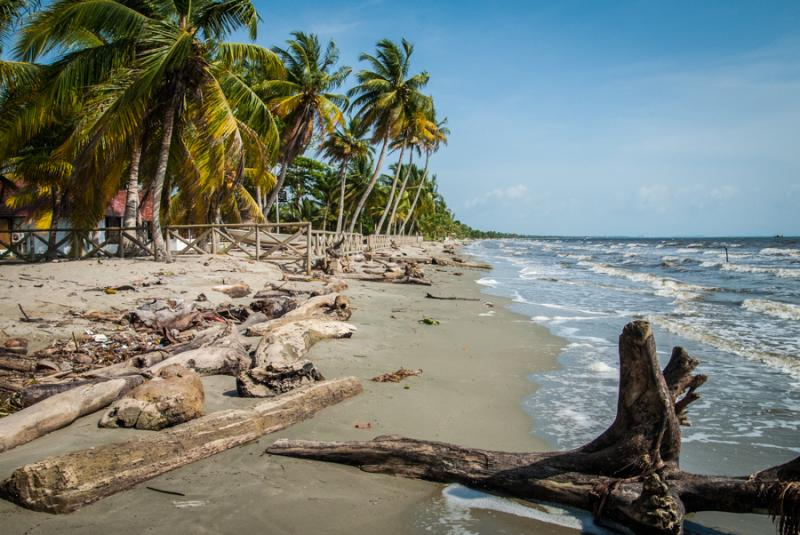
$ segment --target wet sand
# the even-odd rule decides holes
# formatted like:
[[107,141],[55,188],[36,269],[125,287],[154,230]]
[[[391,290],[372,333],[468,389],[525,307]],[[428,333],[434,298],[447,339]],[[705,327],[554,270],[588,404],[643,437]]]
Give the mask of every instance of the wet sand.
[[[315,418],[254,442],[168,473],[68,515],[38,514],[0,500],[0,522],[4,533],[346,533],[450,533],[450,528],[436,517],[444,485],[362,472],[356,468],[264,455],[264,449],[279,437],[318,440],[366,440],[382,434],[396,434],[484,448],[524,451],[544,451],[548,446],[531,434],[532,423],[519,402],[536,387],[526,378],[531,372],[552,368],[563,342],[543,329],[506,310],[507,300],[481,295],[475,281],[482,273],[463,269],[463,276],[453,276],[454,269],[425,266],[435,285],[429,287],[352,282],[348,291],[356,309],[350,321],[359,328],[353,339],[321,342],[309,354],[327,378],[354,375],[364,380],[365,393],[319,413]],[[38,440],[0,455],[0,479],[21,465],[44,457],[131,437],[137,431],[97,429],[95,414]],[[565,528],[503,513],[476,511],[468,521],[483,533],[575,533]],[[256,403],[235,397],[234,380],[229,377],[206,377],[207,412]],[[368,378],[403,367],[424,369],[423,374],[398,383],[374,383]],[[202,290],[191,272],[168,279],[169,290],[189,294]],[[427,291],[440,296],[473,297],[481,301],[439,301],[424,298]],[[234,276],[258,289],[259,274],[239,272]],[[206,269],[207,278],[216,284],[220,277],[235,278]],[[5,305],[0,317],[7,326],[14,313]],[[87,284],[105,285],[107,281],[94,282],[90,271],[80,275]],[[112,296],[100,296],[101,304],[91,300],[86,305],[117,303]],[[441,321],[436,327],[418,323],[425,316]],[[185,496],[162,494],[146,487],[182,492]],[[35,277],[45,266],[32,266],[25,271]],[[177,264],[165,270],[195,269]],[[354,425],[368,423],[372,429],[359,430]]]

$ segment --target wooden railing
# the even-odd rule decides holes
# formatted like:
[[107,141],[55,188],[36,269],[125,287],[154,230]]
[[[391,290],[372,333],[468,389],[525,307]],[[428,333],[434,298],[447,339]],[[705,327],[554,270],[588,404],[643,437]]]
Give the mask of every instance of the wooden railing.
[[[421,236],[372,235],[364,237],[360,234],[340,233],[313,230],[309,222],[275,224],[271,223],[172,225],[164,227],[167,246],[172,256],[219,254],[248,257],[257,260],[267,260],[300,265],[309,273],[314,259],[325,256],[327,249],[335,246],[339,254],[348,255],[389,248],[394,246],[417,245],[423,241]],[[58,228],[50,230],[18,230],[0,233],[0,262],[34,262],[58,259],[70,259],[144,257],[155,256],[151,230],[146,228],[112,227],[83,230],[67,228]]]
[[368,250],[373,251],[389,248],[395,246],[420,245],[423,240],[422,236],[384,235],[370,235],[366,237]]

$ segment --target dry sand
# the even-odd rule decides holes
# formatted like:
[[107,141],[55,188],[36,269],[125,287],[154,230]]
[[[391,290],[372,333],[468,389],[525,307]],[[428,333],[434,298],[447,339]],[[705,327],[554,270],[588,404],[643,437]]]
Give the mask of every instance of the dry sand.
[[[354,375],[363,379],[366,392],[284,431],[171,472],[68,515],[37,514],[0,500],[0,525],[3,533],[358,533],[450,533],[456,527],[475,527],[480,533],[565,533],[571,530],[504,513],[473,511],[468,518],[442,518],[442,485],[362,472],[349,467],[263,455],[264,448],[280,437],[319,440],[364,440],[387,433],[493,449],[533,451],[547,448],[531,434],[531,420],[523,411],[519,402],[535,388],[526,377],[532,372],[552,367],[562,342],[543,329],[505,310],[506,301],[481,295],[474,281],[481,273],[467,270],[459,277],[452,274],[456,269],[425,266],[435,286],[431,287],[352,282],[347,292],[356,307],[351,321],[359,328],[353,339],[321,342],[309,354],[327,377]],[[84,309],[131,308],[137,298],[179,296],[192,300],[200,291],[218,303],[229,298],[208,290],[213,283],[242,281],[259,290],[271,272],[264,266],[230,258],[214,258],[183,260],[171,265],[131,260],[0,267],[0,327],[9,335],[31,335],[31,326],[20,327],[16,302],[22,302],[30,316],[61,317],[70,306]],[[21,465],[47,456],[132,437],[138,431],[97,429],[97,414],[35,441],[0,455],[0,480]],[[207,412],[257,402],[236,397],[231,377],[206,377]],[[38,330],[35,342],[39,346],[88,326],[71,319],[59,327]],[[423,375],[397,383],[374,383],[368,378],[403,367],[424,369]],[[162,281],[140,291],[110,295],[86,289],[129,283],[136,279]],[[427,291],[437,295],[481,298],[480,302],[426,300]],[[437,327],[418,323],[423,316],[439,319]],[[162,494],[146,487],[182,492],[185,496]],[[368,423],[371,429],[359,430],[354,425]]]

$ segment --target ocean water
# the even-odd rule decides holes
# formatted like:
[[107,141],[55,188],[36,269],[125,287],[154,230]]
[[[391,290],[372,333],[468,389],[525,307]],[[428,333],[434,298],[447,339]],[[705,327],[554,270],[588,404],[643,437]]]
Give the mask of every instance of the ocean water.
[[692,471],[734,475],[749,473],[800,456],[800,240],[744,239],[545,239],[537,240],[490,240],[471,243],[468,252],[494,265],[493,272],[477,281],[487,292],[514,299],[514,310],[567,340],[556,371],[534,374],[529,378],[540,388],[523,403],[533,420],[533,431],[558,449],[574,448],[592,439],[615,419],[618,378],[617,338],[626,322],[645,318],[653,323],[659,357],[665,365],[674,346],[682,346],[702,362],[697,370],[710,378],[698,391],[702,398],[688,408],[692,427],[683,427],[682,468]]

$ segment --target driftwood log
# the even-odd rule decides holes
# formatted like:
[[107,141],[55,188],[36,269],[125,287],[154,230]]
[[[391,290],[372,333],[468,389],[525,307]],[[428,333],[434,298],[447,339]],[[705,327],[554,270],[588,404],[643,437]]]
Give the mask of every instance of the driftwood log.
[[353,325],[340,321],[330,321],[315,319],[297,321],[280,326],[262,338],[255,351],[251,368],[237,375],[237,391],[241,397],[267,397],[283,393],[310,382],[322,380],[323,377],[310,360],[306,359],[305,355],[314,344],[324,339],[339,338],[349,338],[357,330]]
[[18,468],[0,487],[0,496],[27,508],[52,513],[68,513],[105,497],[127,489],[163,473],[257,439],[265,434],[275,432],[310,417],[323,408],[358,394],[363,390],[357,378],[349,377],[314,384],[271,400],[262,402],[250,409],[219,411],[173,428],[126,441],[92,448],[50,458]]
[[66,426],[81,417],[104,408],[130,389],[144,382],[145,378],[139,375],[124,377],[75,388],[50,397],[38,403],[0,419],[0,453],[30,441]]
[[235,333],[228,337],[217,341],[215,347],[204,347],[184,352],[161,361],[147,368],[137,370],[136,374],[105,380],[101,382],[78,387],[56,394],[6,417],[0,419],[0,452],[28,442],[55,430],[65,427],[81,417],[106,407],[133,387],[137,386],[167,366],[179,364],[196,371],[202,375],[236,375],[243,369],[250,366],[247,354],[236,332]]
[[345,321],[349,319],[352,313],[352,307],[349,298],[339,293],[331,293],[312,297],[305,302],[278,318],[250,325],[245,332],[249,336],[264,336],[281,326],[301,320],[318,319],[340,320]]
[[659,367],[653,334],[648,322],[636,321],[625,326],[620,338],[620,383],[616,418],[610,427],[590,443],[571,451],[542,453],[509,453],[466,448],[448,444],[385,435],[368,442],[343,442],[279,441],[267,449],[267,453],[355,465],[368,472],[386,473],[446,483],[458,483],[492,493],[524,499],[549,501],[592,511],[598,522],[612,521],[630,528],[637,533],[678,535],[682,533],[684,514],[701,511],[771,514],[783,535],[797,535],[800,531],[800,457],[785,464],[740,477],[707,476],[683,472],[679,466],[681,440],[679,424],[686,421],[685,408],[697,398],[696,389],[706,381],[705,376],[691,374],[698,363],[681,348],[674,348],[670,362],[662,372]]

